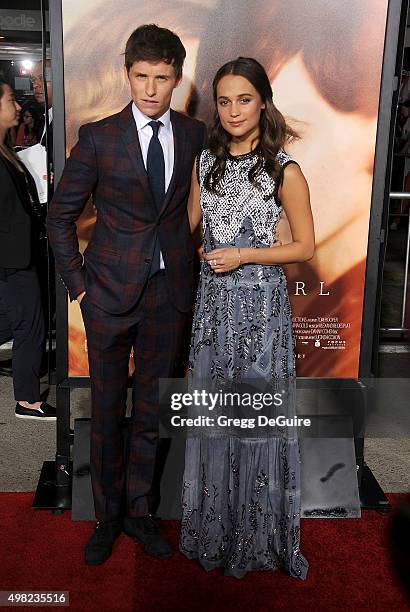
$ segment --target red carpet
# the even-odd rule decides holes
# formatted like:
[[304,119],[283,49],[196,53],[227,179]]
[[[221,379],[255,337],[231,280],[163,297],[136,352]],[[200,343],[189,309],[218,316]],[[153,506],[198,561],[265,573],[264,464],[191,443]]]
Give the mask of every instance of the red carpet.
[[[190,611],[236,611],[267,612],[271,610],[302,611],[364,610],[401,612],[410,609],[410,605],[395,576],[389,554],[388,530],[391,516],[365,510],[363,519],[311,519],[302,521],[302,549],[310,564],[308,579],[303,583],[278,572],[253,572],[241,580],[226,578],[217,571],[207,574],[194,562],[186,560],[179,552],[168,562],[152,560],[142,555],[137,545],[124,535],[118,540],[112,557],[102,566],[91,569],[83,564],[82,547],[90,532],[91,523],[71,521],[69,512],[57,517],[48,512],[32,510],[32,493],[0,493],[0,590],[70,591],[70,610],[99,611],[169,612]],[[176,547],[179,526],[174,522],[163,522],[164,531]],[[388,496],[395,508],[405,495]]]

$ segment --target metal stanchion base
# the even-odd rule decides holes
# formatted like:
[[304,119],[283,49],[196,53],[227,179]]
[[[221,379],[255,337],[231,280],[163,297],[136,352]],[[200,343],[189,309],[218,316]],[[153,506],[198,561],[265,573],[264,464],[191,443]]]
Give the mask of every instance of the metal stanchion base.
[[[57,513],[62,512],[71,508],[71,478],[68,485],[57,485],[56,478],[56,461],[46,461],[43,464],[32,507],[38,509],[51,510]],[[70,464],[70,475],[72,472],[72,467]]]
[[360,495],[361,507],[363,509],[380,510],[378,511],[390,512],[392,508],[388,500],[378,482],[367,464],[364,462],[361,483],[359,490]]

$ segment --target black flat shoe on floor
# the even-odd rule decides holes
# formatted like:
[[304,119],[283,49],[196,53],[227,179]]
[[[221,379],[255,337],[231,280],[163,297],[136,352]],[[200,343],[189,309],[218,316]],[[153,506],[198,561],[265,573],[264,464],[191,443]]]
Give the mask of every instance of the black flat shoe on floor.
[[56,409],[50,405],[46,402],[42,402],[42,403],[39,409],[31,408],[27,408],[18,403],[16,404],[15,413],[16,418],[31,419],[41,421],[56,421]]

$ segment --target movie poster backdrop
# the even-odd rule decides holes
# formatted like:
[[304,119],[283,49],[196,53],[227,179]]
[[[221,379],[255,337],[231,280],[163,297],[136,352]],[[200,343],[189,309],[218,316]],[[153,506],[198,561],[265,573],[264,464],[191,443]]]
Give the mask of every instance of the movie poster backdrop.
[[[63,20],[67,155],[77,139],[79,126],[120,111],[130,100],[129,88],[123,71],[125,43],[132,30],[144,23],[155,23],[179,33],[187,51],[183,82],[174,93],[172,108],[200,118],[209,124],[213,111],[211,84],[216,70],[225,62],[239,56],[254,57],[264,65],[272,83],[275,103],[301,138],[288,145],[287,151],[300,165],[309,183],[316,235],[316,254],[310,262],[286,266],[296,341],[297,372],[298,376],[356,378],[358,374],[367,247],[379,96],[388,0],[151,0],[147,2],[131,0],[62,0]],[[88,376],[87,349],[84,329],[78,303],[68,303],[69,331],[69,376]],[[95,220],[95,212],[90,202],[78,222],[80,248],[83,252],[90,238]],[[291,239],[285,216],[279,223],[279,238],[284,242]]]

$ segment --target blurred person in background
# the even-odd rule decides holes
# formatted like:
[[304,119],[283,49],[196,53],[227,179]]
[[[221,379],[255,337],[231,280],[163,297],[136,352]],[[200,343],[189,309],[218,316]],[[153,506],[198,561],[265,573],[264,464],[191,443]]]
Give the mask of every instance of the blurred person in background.
[[[45,165],[43,178],[47,181],[47,163],[52,165],[45,196],[40,198],[41,206],[41,217],[45,227],[48,203],[51,199],[53,194],[53,94],[51,60],[46,59],[44,67],[42,61],[36,63],[33,68],[31,78],[33,88],[34,98],[37,104],[41,105],[42,111],[38,120],[36,132],[37,142],[47,149],[47,161]],[[54,259],[46,239],[46,233],[45,228],[37,248],[37,269],[39,277],[43,308],[48,327],[48,332],[50,335],[50,329],[55,329],[55,272]],[[46,101],[48,110],[48,127],[45,119]],[[44,78],[46,83],[44,87]]]
[[15,415],[19,418],[43,420],[50,421],[56,418],[55,408],[40,399],[40,370],[45,341],[44,319],[37,273],[33,263],[33,249],[40,222],[40,211],[34,182],[30,174],[8,145],[7,138],[8,131],[18,124],[21,108],[15,99],[13,89],[5,82],[0,79],[0,183],[2,187],[0,196],[0,344],[13,337],[13,354],[12,358],[14,395],[16,400]]
[[[51,60],[46,60],[44,69],[46,81],[46,91],[44,87],[43,66],[43,62],[38,62],[34,65],[31,79],[33,87],[34,98],[38,104],[42,105],[44,114],[39,120],[37,128],[37,141],[46,146],[46,140],[45,136],[46,132],[45,123],[45,101],[46,103],[45,90],[47,93],[48,117],[49,126],[51,127],[53,116],[53,112],[52,108],[53,102],[53,96],[51,72]],[[47,145],[51,152],[53,147],[52,142],[52,129],[49,130]]]
[[15,146],[29,147],[37,143],[37,133],[39,117],[38,116],[37,109],[33,106],[27,106],[23,113],[23,120],[18,129],[15,144]]

